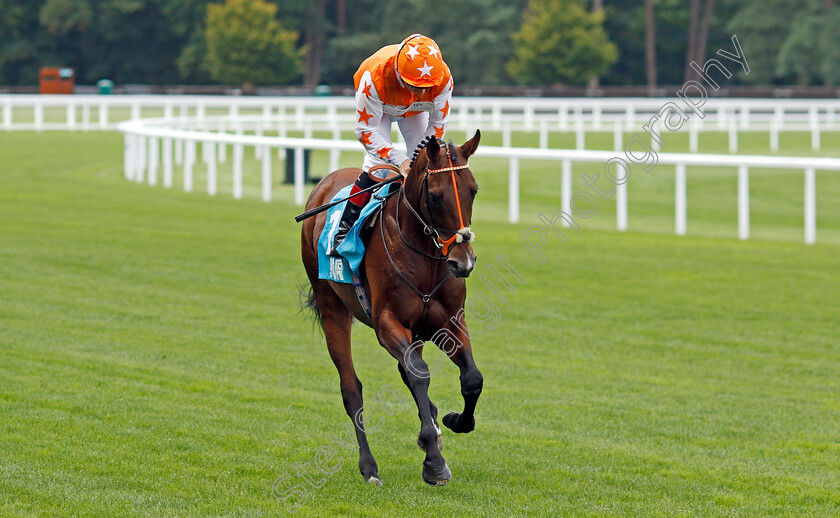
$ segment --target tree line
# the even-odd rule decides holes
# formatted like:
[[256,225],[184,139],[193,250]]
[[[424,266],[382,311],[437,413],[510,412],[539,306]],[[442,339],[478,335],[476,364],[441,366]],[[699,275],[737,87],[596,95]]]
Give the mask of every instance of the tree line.
[[729,48],[731,35],[736,33],[750,62],[751,75],[732,79],[747,84],[837,85],[840,80],[840,8],[831,0],[403,0],[0,0],[0,85],[36,85],[40,66],[68,66],[76,69],[78,83],[91,84],[104,77],[122,84],[201,84],[348,85],[360,62],[383,45],[398,42],[413,31],[435,37],[460,85],[675,85],[697,76],[690,62],[702,63],[719,48]]

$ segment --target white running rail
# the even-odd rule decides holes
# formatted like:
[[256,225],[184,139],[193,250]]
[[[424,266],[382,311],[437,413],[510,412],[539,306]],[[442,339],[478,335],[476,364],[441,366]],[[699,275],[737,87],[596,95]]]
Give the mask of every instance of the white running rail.
[[[256,115],[284,120],[287,128],[297,130],[328,129],[351,130],[355,121],[353,97],[288,97],[153,95],[98,96],[94,95],[26,95],[0,94],[0,130],[113,130],[119,122],[153,116],[169,120],[222,115],[233,117]],[[612,132],[617,143],[627,133],[641,127],[667,103],[678,98],[524,98],[460,97],[452,107],[450,129],[472,134],[476,128],[502,132],[504,146],[510,146],[512,131],[539,132],[540,148],[549,148],[552,132],[575,132],[576,149],[585,149],[587,132]],[[839,131],[837,114],[840,110],[840,99],[769,99],[711,98],[701,107],[706,117],[692,117],[682,130],[690,133],[690,150],[695,153],[699,147],[698,133],[710,131],[729,133],[729,152],[738,151],[738,133],[746,131],[768,131],[771,153],[779,150],[779,134],[783,132],[810,132],[812,150],[820,150],[822,131]]]
[[[340,153],[344,151],[362,152],[357,141],[344,141],[334,135],[334,139],[293,138],[260,134],[277,122],[267,118],[226,118],[195,119],[155,119],[135,120],[119,124],[119,130],[125,134],[124,170],[127,179],[157,185],[159,172],[162,168],[162,182],[165,187],[172,187],[174,165],[183,166],[184,190],[191,191],[193,187],[193,171],[197,158],[197,146],[201,144],[202,158],[207,168],[207,190],[212,196],[218,192],[218,161],[226,159],[227,145],[233,148],[232,180],[234,198],[242,198],[244,147],[253,148],[255,155],[262,163],[262,200],[271,201],[272,170],[271,163],[274,152],[291,149],[295,152],[294,198],[296,205],[303,205],[305,192],[303,162],[304,150],[330,150],[330,170],[337,170]],[[748,239],[750,235],[749,188],[749,169],[800,169],[804,175],[804,239],[807,244],[816,243],[816,171],[840,171],[840,159],[834,158],[658,153],[658,164],[675,166],[675,233],[681,235],[686,234],[686,173],[688,167],[730,167],[738,171],[738,234],[740,239]],[[509,163],[509,222],[519,222],[519,160],[553,160],[561,163],[561,210],[571,217],[575,214],[574,201],[579,192],[572,193],[572,163],[594,163],[605,164],[612,159],[625,158],[621,152],[481,146],[479,156],[507,159]],[[627,171],[623,170],[625,181],[615,184],[617,230],[627,230]],[[258,134],[245,134],[246,129]]]

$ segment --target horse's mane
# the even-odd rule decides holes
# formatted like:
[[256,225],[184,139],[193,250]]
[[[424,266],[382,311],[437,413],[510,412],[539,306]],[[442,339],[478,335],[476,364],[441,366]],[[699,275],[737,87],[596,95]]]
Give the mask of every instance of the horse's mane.
[[414,150],[410,164],[410,168],[413,168],[417,159],[424,153],[429,142],[433,139],[437,139],[441,148],[447,147],[453,163],[457,160],[457,147],[451,142],[446,142],[433,136],[429,136],[421,141]]
[[448,147],[450,152],[450,156],[454,164],[457,160],[457,152],[455,144],[451,142],[450,142],[446,144]]
[[415,149],[412,156],[410,164],[410,168],[413,168],[422,151],[424,151],[427,145],[431,139],[436,137],[430,136],[428,138],[422,139]]

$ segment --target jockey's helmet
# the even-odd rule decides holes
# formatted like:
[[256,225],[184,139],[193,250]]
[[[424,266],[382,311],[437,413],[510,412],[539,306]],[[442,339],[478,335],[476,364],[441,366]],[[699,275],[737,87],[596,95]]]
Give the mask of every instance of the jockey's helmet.
[[420,34],[413,34],[402,41],[396,55],[394,67],[401,80],[410,85],[421,88],[426,88],[440,85],[443,78],[445,65],[439,48],[433,39]]

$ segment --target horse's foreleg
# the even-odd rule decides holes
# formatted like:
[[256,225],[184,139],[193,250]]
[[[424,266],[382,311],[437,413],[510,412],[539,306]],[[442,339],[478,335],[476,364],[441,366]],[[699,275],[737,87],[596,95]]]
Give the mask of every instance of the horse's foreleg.
[[474,412],[483,387],[483,376],[477,368],[473,358],[469,338],[462,334],[460,338],[461,344],[450,357],[460,370],[461,393],[464,399],[464,408],[463,413],[451,412],[444,416],[442,421],[445,426],[457,433],[468,433],[474,430],[475,426]]
[[[429,408],[433,422],[438,434],[436,442],[436,446],[440,452],[443,447],[440,428],[437,423],[438,409],[430,399],[429,402]],[[398,368],[404,383],[409,389],[416,403],[417,403],[417,398],[412,389],[406,372],[402,364],[398,364]],[[425,451],[425,448],[418,434],[418,438],[417,442],[419,447]],[[422,355],[422,347],[416,350]]]
[[[352,319],[349,312],[333,293],[334,300],[330,301],[322,300],[317,301],[321,310],[323,327],[330,355],[338,371],[340,378],[340,387],[345,410],[353,423],[359,449],[359,469],[365,481],[373,485],[383,485],[378,475],[378,468],[369,446],[361,415],[363,406],[362,385],[356,374],[352,359],[350,333]],[[330,299],[329,295],[320,299]]]
[[428,366],[411,342],[411,332],[395,320],[386,318],[382,319],[377,327],[377,333],[380,343],[398,360],[401,370],[417,404],[421,425],[418,442],[426,455],[423,463],[422,478],[428,484],[434,486],[446,485],[451,478],[451,473],[437,446],[439,430],[432,415],[432,407],[428,394],[430,375]]

